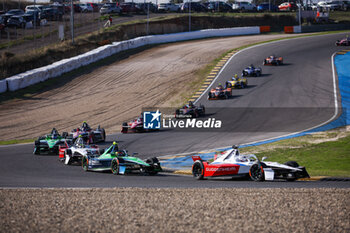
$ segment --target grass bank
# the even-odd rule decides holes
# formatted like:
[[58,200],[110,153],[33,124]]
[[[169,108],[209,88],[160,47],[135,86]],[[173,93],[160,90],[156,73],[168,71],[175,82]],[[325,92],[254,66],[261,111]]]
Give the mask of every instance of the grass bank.
[[274,161],[282,163],[292,160],[292,161],[296,161],[301,165],[306,167],[311,176],[325,176],[346,177],[350,177],[350,126],[338,129],[324,132],[316,133],[300,137],[280,141],[268,144],[258,146],[242,148],[240,152],[247,153],[255,153],[260,159],[265,156],[268,157],[267,161]]

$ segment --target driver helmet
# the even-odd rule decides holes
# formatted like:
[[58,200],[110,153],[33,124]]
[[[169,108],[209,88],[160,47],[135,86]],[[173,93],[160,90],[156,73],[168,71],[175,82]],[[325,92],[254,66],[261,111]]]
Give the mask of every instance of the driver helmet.
[[112,153],[117,153],[118,151],[118,143],[114,141],[113,144]]

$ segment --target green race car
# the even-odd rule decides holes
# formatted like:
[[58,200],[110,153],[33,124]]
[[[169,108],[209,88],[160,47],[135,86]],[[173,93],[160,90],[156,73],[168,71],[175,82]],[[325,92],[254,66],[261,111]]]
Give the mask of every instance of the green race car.
[[51,132],[51,134],[48,134],[44,136],[39,137],[35,142],[34,149],[34,154],[44,154],[42,153],[51,154],[58,154],[59,150],[59,146],[64,145],[68,134],[65,131],[62,136],[61,136],[55,128],[53,128]]
[[85,155],[82,159],[82,166],[85,171],[103,171],[110,170],[114,174],[124,174],[131,173],[135,171],[150,175],[154,175],[163,170],[162,169],[158,160],[156,157],[150,158],[145,160],[135,157],[129,156],[127,150],[119,150],[117,142],[113,142],[113,144],[108,148],[100,155]]

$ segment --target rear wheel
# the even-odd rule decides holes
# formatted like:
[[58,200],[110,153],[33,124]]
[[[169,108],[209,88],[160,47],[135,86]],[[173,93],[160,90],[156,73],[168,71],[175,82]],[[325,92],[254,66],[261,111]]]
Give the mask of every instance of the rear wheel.
[[299,167],[299,164],[295,161],[289,161],[285,163],[284,164],[291,167],[295,167],[295,168]]
[[194,177],[198,180],[202,180],[204,177],[204,166],[202,162],[203,161],[197,160],[193,165],[192,169],[192,173]]
[[264,180],[264,175],[262,170],[258,163],[252,165],[249,172],[249,177],[250,175],[251,180],[259,182]]
[[119,172],[119,160],[116,158],[114,158],[111,163],[111,170],[114,175],[117,175]]

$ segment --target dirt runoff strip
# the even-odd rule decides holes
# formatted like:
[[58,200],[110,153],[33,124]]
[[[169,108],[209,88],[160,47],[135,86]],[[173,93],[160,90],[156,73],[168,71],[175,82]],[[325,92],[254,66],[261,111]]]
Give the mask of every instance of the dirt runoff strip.
[[112,189],[0,189],[0,220],[1,232],[237,232],[250,232],[254,231],[271,232],[350,232],[350,189],[344,189],[150,189],[128,188],[114,188]]

